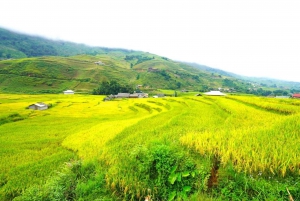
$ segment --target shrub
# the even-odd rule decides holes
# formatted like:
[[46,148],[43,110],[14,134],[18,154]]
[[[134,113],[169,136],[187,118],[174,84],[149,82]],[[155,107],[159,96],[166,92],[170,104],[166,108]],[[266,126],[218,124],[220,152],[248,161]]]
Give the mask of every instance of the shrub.
[[[117,192],[121,197],[125,197],[125,199],[141,199],[141,197],[151,196],[154,200],[164,200],[185,199],[190,194],[200,189],[205,190],[207,181],[209,176],[209,171],[203,167],[196,164],[195,161],[179,148],[163,144],[153,144],[149,146],[138,146],[133,149],[126,162],[122,163],[122,167],[118,167],[120,171],[117,178],[110,174],[107,176],[110,178],[114,178],[108,184],[114,192]],[[133,171],[128,172],[129,169]]]

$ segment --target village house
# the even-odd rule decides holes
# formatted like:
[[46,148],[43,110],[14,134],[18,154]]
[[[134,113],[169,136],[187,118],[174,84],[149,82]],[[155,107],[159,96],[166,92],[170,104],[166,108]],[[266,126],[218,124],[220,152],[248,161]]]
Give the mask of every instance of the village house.
[[106,97],[105,100],[110,100],[114,98],[148,98],[148,94],[146,93],[132,93],[134,94],[126,93],[119,93],[116,95],[112,95],[112,94]]
[[148,72],[158,72],[160,70],[156,68],[149,67],[148,70]]
[[148,94],[146,93],[132,93],[134,94],[126,93],[119,93],[116,95],[111,95],[110,97],[114,96],[112,97],[116,98],[148,98]]
[[146,93],[136,93],[138,96],[138,98],[148,98],[148,94]]
[[48,105],[44,103],[40,102],[33,104],[28,106],[29,109],[38,110],[44,110],[48,109]]
[[290,96],[275,96],[275,98],[284,99],[290,98]]
[[101,61],[96,61],[98,62],[94,62],[94,64],[101,65],[106,65]]
[[148,98],[148,94],[146,93],[133,93],[132,95],[131,93],[129,97],[132,98]]
[[299,93],[297,94],[293,94],[292,97],[295,98],[300,98],[300,94]]
[[204,93],[205,95],[214,96],[223,96],[227,95],[219,91],[211,91],[209,92]]
[[165,97],[165,94],[156,94],[158,95],[154,95],[153,98],[161,98]]
[[64,94],[72,94],[76,93],[72,90],[68,90],[64,91]]
[[129,98],[130,97],[130,93],[118,93],[116,96],[115,94],[115,98]]

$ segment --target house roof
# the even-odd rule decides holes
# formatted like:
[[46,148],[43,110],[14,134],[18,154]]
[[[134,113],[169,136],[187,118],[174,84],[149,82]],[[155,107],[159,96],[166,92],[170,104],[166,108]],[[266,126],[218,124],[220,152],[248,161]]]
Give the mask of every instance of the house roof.
[[46,106],[46,104],[41,102],[34,104],[41,107],[43,106]]
[[125,97],[130,97],[130,93],[118,93],[116,96],[118,98],[123,97],[127,98]]
[[277,96],[274,98],[289,98],[289,96]]
[[47,106],[47,104],[40,102],[37,103],[29,105],[31,106],[34,105],[38,107],[42,107]]
[[209,92],[203,93],[206,95],[219,96],[223,96],[227,95],[219,91],[211,91]]
[[63,92],[67,92],[74,93],[74,91],[72,90],[67,90]]
[[293,98],[294,97],[300,98],[300,94],[293,94]]

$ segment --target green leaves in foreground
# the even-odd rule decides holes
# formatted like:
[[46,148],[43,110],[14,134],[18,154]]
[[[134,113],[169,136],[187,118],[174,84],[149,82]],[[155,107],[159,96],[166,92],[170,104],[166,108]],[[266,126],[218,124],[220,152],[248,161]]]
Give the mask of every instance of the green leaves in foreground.
[[195,160],[179,147],[155,142],[148,145],[137,145],[132,151],[130,155],[124,156],[128,160],[121,160],[124,162],[114,169],[120,171],[108,173],[107,177],[110,178],[114,177],[114,180],[107,185],[113,186],[112,190],[115,194],[119,194],[124,199],[133,200],[137,200],[150,195],[153,200],[164,200],[185,199],[192,193],[200,189],[204,189],[206,185],[206,180],[209,175],[209,170],[204,171],[203,165],[198,165]]
[[[181,182],[186,179],[190,179],[187,177],[191,176],[191,175],[189,171],[177,172],[176,171],[178,167],[179,166],[174,166],[172,169],[170,174],[168,178],[169,183],[170,183],[173,185],[180,185]],[[168,200],[170,201],[175,199],[176,197],[180,199],[185,199],[187,198],[187,194],[192,190],[192,187],[190,186],[183,186],[181,190],[179,191],[172,191],[169,196]],[[194,176],[192,176],[193,178],[195,175],[195,173],[194,171],[193,174]]]

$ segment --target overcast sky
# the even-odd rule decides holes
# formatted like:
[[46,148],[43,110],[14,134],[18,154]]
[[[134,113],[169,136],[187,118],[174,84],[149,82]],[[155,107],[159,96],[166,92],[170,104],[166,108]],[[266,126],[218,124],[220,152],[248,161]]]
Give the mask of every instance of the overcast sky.
[[7,28],[17,31],[47,37],[53,39],[57,39],[83,43],[94,46],[115,47],[149,52],[175,60],[194,62],[216,68],[243,75],[262,77],[270,77],[300,82],[300,0],[168,0],[58,0],[7,0],[0,3],[0,27]]

